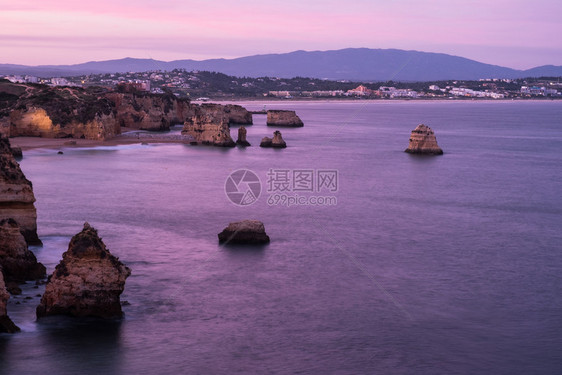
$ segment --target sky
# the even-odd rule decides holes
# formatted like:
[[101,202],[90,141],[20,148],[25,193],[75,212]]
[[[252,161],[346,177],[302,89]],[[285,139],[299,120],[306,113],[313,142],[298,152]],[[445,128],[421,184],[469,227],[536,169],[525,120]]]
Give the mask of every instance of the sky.
[[452,54],[488,63],[520,69],[549,64],[562,66],[562,0],[272,0],[98,0],[90,2],[73,0],[0,0],[0,63],[32,65],[67,64],[133,57],[168,61],[182,59],[233,58],[258,54],[291,52],[297,50],[333,50],[352,47],[392,48]]

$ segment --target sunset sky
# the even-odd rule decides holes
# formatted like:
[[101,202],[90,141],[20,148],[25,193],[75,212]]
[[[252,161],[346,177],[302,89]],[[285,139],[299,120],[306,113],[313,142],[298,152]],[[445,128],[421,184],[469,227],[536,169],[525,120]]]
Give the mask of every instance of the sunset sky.
[[226,58],[268,53],[280,53],[298,50],[328,50],[352,47],[408,49],[457,55],[484,62],[522,69],[547,64],[562,65],[562,0],[367,0],[240,0],[236,1],[216,0],[97,0],[93,2],[70,0],[0,0],[0,63],[35,65],[46,64],[71,64],[95,60],[117,59],[125,57],[152,58],[160,60]]

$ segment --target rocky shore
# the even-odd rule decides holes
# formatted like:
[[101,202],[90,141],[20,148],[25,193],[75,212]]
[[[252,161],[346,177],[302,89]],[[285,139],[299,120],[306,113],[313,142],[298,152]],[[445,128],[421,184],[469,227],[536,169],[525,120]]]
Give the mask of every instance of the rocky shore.
[[28,244],[42,244],[37,235],[37,225],[36,221],[37,217],[36,209],[34,205],[35,199],[31,182],[27,180],[15,158],[8,139],[0,135],[0,220],[7,219],[13,219],[19,227],[21,232]]
[[[154,131],[168,130],[173,125],[185,124],[185,134],[191,133],[195,142],[229,147],[235,145],[227,131],[229,124],[251,125],[253,121],[251,113],[241,106],[232,104],[207,104],[197,105],[184,98],[178,98],[171,94],[154,94],[137,90],[122,84],[114,91],[98,87],[87,88],[51,87],[39,85],[19,84],[2,81],[0,85],[0,134],[10,137],[71,138],[77,140],[104,141],[115,139],[125,128]],[[187,141],[180,138],[174,139],[167,138],[162,141]]]
[[5,285],[3,273],[0,266],[0,333],[14,333],[20,331],[19,327],[14,324],[7,314],[7,303],[10,297]]
[[38,262],[34,254],[30,251],[17,223],[13,218],[0,220],[0,265],[3,270],[5,280],[13,282],[23,282],[27,280],[36,280],[46,277],[46,270],[44,266]]

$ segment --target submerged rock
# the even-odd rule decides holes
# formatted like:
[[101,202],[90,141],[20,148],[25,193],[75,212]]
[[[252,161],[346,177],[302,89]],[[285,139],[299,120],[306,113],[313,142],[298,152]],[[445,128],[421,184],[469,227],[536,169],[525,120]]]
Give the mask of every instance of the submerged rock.
[[247,141],[246,137],[247,131],[245,127],[243,126],[241,126],[238,130],[238,138],[236,142],[236,144],[243,146],[251,146],[251,144]]
[[36,311],[38,317],[54,315],[91,316],[105,318],[113,318],[122,316],[120,297],[124,289],[126,278],[130,275],[131,271],[106,249],[105,245],[94,228],[85,222],[83,230],[72,238],[67,251],[63,254],[63,258],[49,278],[44,294]]
[[409,141],[409,145],[405,152],[415,154],[439,155],[444,154],[442,150],[437,144],[436,138],[432,129],[424,124],[419,124],[412,132]]
[[218,234],[219,243],[224,243],[224,242],[236,244],[261,244],[270,242],[270,237],[266,234],[264,225],[261,221],[255,220],[243,220],[245,221],[234,222],[230,223],[222,232]]
[[12,219],[5,219],[0,221],[0,266],[2,266],[6,281],[15,281],[36,280],[46,277],[46,270],[44,266],[38,262],[34,254],[30,251],[17,223]]
[[276,131],[274,132],[274,136],[273,138],[265,137],[261,140],[260,147],[284,148],[288,147],[287,146],[286,143],[283,139],[280,131]]
[[34,205],[35,199],[31,182],[25,177],[13,155],[8,138],[0,136],[0,220],[11,218],[18,223],[20,230],[28,244],[42,244],[37,235],[36,210]]
[[305,125],[303,123],[295,111],[283,110],[267,110],[267,126],[272,126],[301,127]]
[[4,279],[2,272],[2,268],[0,266],[0,333],[14,333],[20,330],[10,319],[7,314],[7,302],[10,296],[5,286]]

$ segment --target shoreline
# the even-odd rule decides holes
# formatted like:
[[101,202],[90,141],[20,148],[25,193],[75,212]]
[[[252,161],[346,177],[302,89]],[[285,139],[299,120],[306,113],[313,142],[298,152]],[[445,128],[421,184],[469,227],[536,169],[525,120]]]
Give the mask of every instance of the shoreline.
[[72,138],[53,138],[31,137],[15,137],[9,138],[11,146],[20,147],[23,151],[35,149],[49,149],[58,150],[66,148],[76,148],[125,145],[133,144],[152,143],[164,143],[187,144],[194,139],[190,137],[176,134],[142,133],[119,135],[113,138],[105,140],[74,139]]

